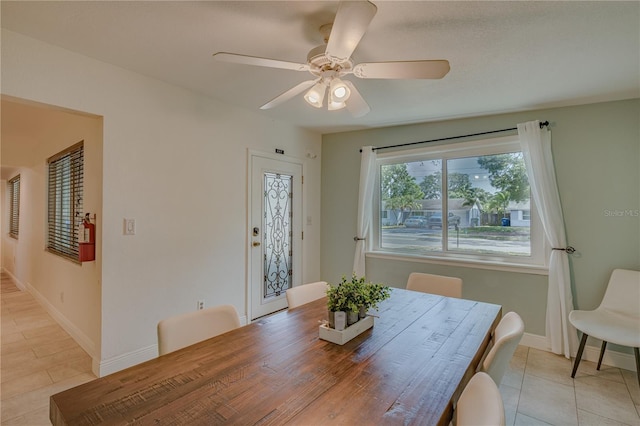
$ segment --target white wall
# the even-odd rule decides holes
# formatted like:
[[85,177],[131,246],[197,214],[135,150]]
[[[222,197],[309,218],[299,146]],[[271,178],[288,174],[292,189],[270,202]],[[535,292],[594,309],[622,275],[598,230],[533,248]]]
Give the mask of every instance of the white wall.
[[[241,316],[246,314],[245,250],[246,232],[247,148],[273,153],[276,147],[285,150],[287,155],[305,160],[306,152],[315,152],[319,157],[305,161],[304,216],[311,216],[313,225],[305,226],[303,282],[320,279],[320,135],[265,118],[257,112],[238,109],[188,91],[4,30],[2,34],[2,93],[99,115],[104,118],[103,130],[102,314],[100,373],[110,372],[154,356],[156,352],[156,324],[160,319],[181,312],[193,310],[198,299],[205,299],[207,305],[230,303],[236,306]],[[124,236],[122,230],[124,217],[137,219],[136,236]]]

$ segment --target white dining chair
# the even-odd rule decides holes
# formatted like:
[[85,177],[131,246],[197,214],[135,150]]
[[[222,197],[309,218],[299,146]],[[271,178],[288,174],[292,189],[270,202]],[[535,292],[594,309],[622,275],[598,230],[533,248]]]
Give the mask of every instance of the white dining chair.
[[286,294],[288,304],[288,308],[294,308],[326,296],[326,292],[328,287],[328,283],[324,281],[305,284],[287,289]]
[[240,323],[238,314],[234,306],[230,305],[221,305],[174,316],[163,320],[157,324],[158,343],[159,355],[164,355],[185,347],[218,335],[239,327]]
[[462,298],[462,279],[455,277],[444,276],[425,273],[414,272],[409,275],[406,288],[410,290],[458,298]]
[[495,382],[498,387],[524,333],[524,323],[520,316],[514,312],[509,312],[503,316],[493,333],[492,344],[481,364],[479,370],[488,374]]
[[506,421],[504,407],[501,395],[497,385],[487,373],[479,372],[474,375],[466,386],[457,402],[455,417],[456,421],[456,426],[504,426]]
[[602,340],[602,344],[597,369],[600,369],[606,346],[608,342],[633,348],[635,356],[637,376],[639,385],[640,383],[640,271],[619,269],[615,269],[611,275],[603,298],[599,306],[594,311],[576,310],[570,312],[569,317],[571,324],[583,333],[575,360],[571,377],[575,377],[588,336]]

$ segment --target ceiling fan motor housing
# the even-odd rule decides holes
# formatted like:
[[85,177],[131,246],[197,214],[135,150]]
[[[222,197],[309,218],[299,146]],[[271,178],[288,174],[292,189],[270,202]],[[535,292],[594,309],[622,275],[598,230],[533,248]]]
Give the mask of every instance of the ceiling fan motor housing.
[[309,65],[309,70],[311,74],[318,77],[330,79],[335,77],[339,77],[348,73],[353,69],[353,62],[350,58],[344,62],[338,63],[332,62],[326,54],[326,45],[321,45],[310,50],[307,56],[307,60]]

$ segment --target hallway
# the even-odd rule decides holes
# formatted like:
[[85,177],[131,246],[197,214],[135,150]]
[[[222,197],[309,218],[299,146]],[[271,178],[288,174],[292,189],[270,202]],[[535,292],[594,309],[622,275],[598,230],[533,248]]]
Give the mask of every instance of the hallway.
[[28,292],[19,290],[9,275],[2,271],[0,294],[1,329],[0,380],[0,422],[3,426],[24,425],[34,426],[49,425],[49,396],[96,378],[91,369],[91,358],[55,321]]

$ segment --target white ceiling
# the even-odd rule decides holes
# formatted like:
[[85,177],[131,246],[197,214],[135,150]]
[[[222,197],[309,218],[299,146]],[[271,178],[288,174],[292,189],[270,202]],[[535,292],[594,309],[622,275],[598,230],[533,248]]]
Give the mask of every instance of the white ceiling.
[[362,80],[349,76],[370,106],[372,112],[356,120],[345,110],[331,112],[310,107],[299,96],[271,110],[261,111],[260,106],[296,84],[311,78],[308,73],[217,62],[211,54],[220,51],[306,63],[307,52],[323,42],[318,29],[322,24],[332,22],[338,5],[337,1],[236,1],[232,2],[212,1],[137,1],[39,2],[2,0],[1,5],[2,27],[110,63],[282,120],[323,133],[389,125],[640,97],[640,2],[595,2],[387,1],[373,0],[379,9],[354,55],[355,63],[397,60],[448,59],[452,70],[441,80]]

